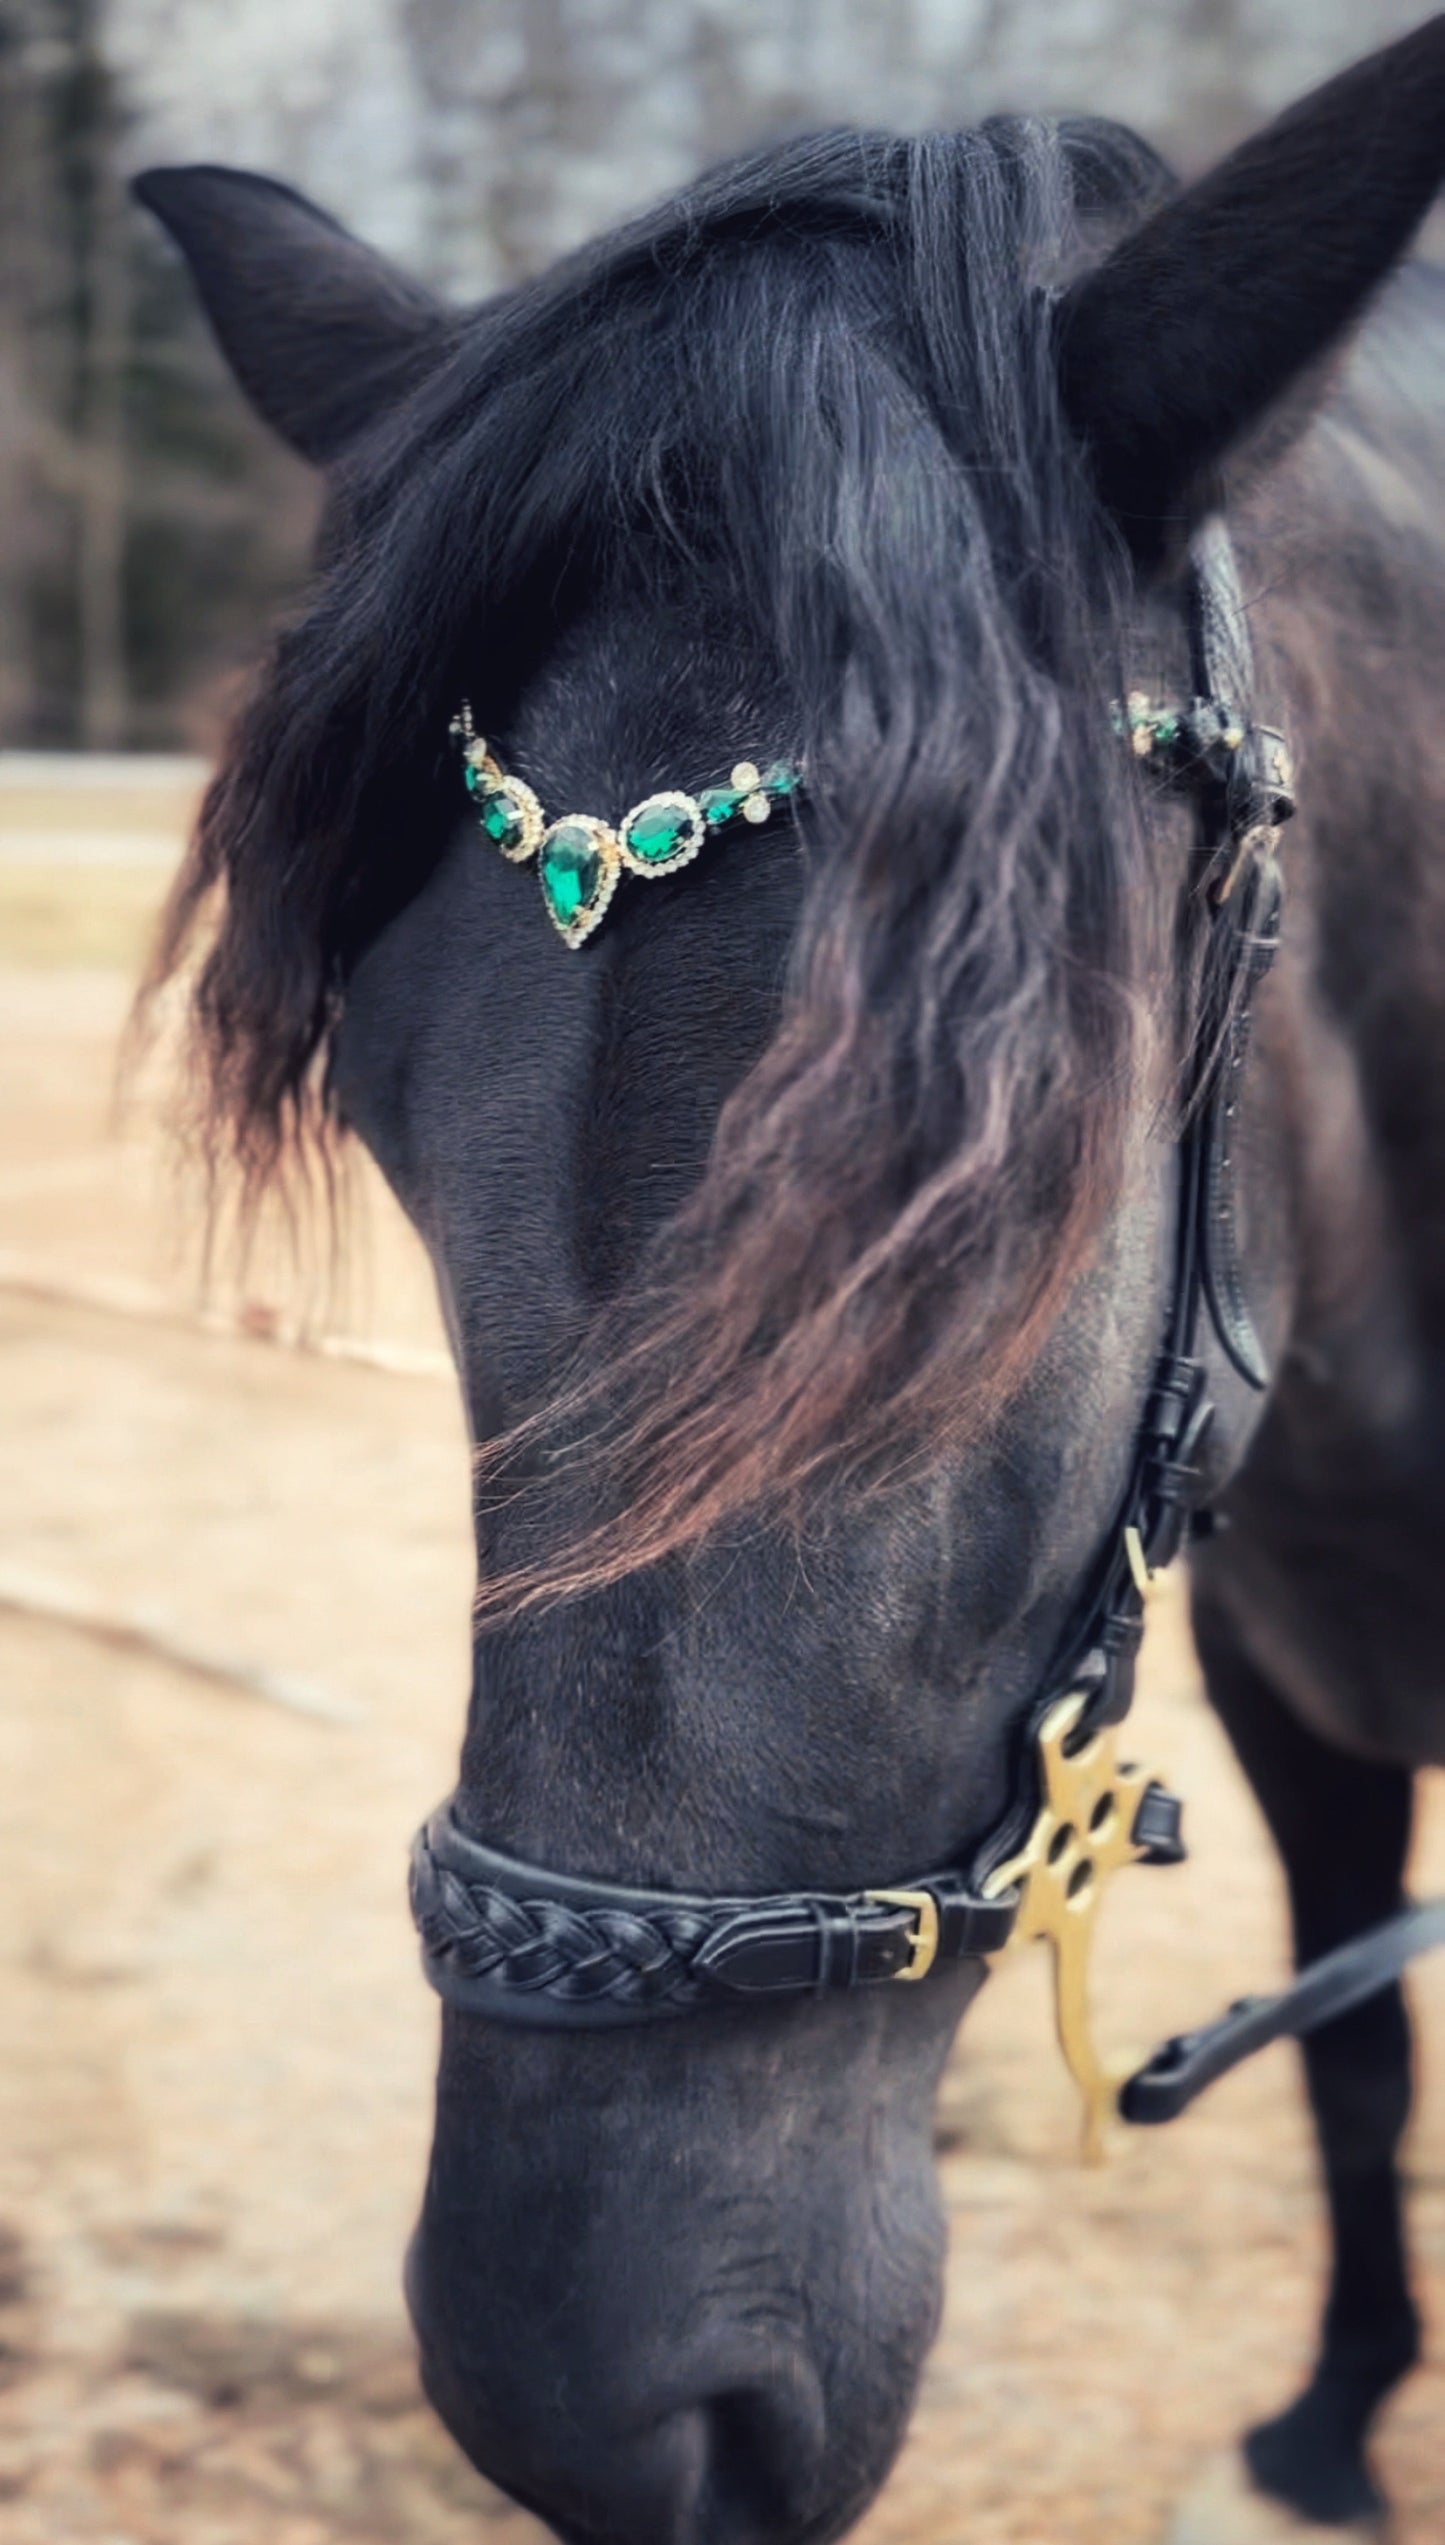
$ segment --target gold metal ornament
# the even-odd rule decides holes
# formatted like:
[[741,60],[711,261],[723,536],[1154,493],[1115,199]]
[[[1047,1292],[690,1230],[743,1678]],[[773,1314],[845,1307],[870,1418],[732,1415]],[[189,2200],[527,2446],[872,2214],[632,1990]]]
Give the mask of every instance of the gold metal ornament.
[[913,1911],[917,1922],[911,1939],[909,1960],[893,1976],[897,1981],[914,1982],[924,1979],[934,1966],[937,1956],[941,1929],[938,1905],[932,1893],[922,1890],[900,1889],[869,1890],[865,1896],[872,1903],[905,1907]]
[[987,1877],[984,1896],[996,1898],[1017,1887],[1022,1893],[1018,1913],[1005,1953],[1034,1940],[1048,1941],[1053,1957],[1056,2026],[1060,2048],[1084,2104],[1083,2153],[1086,2163],[1103,2160],[1105,2123],[1116,2113],[1118,2092],[1130,2067],[1107,2065],[1095,2049],[1089,2012],[1088,1962],[1105,1876],[1146,1854],[1131,1836],[1140,1803],[1152,1777],[1146,1769],[1118,1763],[1116,1727],[1101,1728],[1071,1754],[1067,1745],[1086,1708],[1088,1697],[1076,1692],[1050,1708],[1036,1740],[1044,1801],[1023,1849]]
[[621,861],[631,872],[646,879],[669,874],[695,859],[704,843],[706,824],[698,799],[682,790],[665,789],[652,793],[626,815],[616,832]]
[[[506,774],[480,738],[467,747],[466,762],[469,769],[479,772],[488,783],[473,800],[483,828],[509,863],[525,864],[537,853],[546,829],[546,816],[532,787]],[[500,810],[505,827],[500,830],[493,827],[492,808]]]
[[567,815],[545,827],[539,846],[538,865],[544,908],[566,944],[574,949],[585,941],[601,922],[613,896],[622,868],[618,841],[609,824],[587,815]]
[[465,780],[483,833],[510,863],[537,861],[545,909],[567,946],[577,948],[589,939],[605,915],[623,869],[645,881],[668,876],[696,858],[710,833],[738,817],[751,824],[766,824],[798,791],[802,774],[794,762],[774,761],[764,773],[750,760],[733,765],[730,789],[707,788],[700,797],[676,788],[656,789],[632,808],[619,825],[577,812],[550,821],[532,788],[506,771],[476,728],[469,701],[463,700],[447,730],[461,747]]

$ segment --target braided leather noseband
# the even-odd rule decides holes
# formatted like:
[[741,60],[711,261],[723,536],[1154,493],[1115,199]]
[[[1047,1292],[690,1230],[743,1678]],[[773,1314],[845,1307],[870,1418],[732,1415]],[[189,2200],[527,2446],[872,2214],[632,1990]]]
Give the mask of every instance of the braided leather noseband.
[[[448,2002],[477,2014],[531,2027],[610,2026],[923,1977],[939,1964],[994,1956],[1019,1932],[1051,1932],[1062,1971],[1068,1918],[1040,1927],[1030,1906],[1056,1861],[1084,1882],[1128,1857],[1160,1864],[1181,1859],[1180,1804],[1159,1785],[1128,1769],[1087,1777],[1130,1705],[1148,1576],[1176,1554],[1194,1515],[1198,1450],[1213,1416],[1201,1346],[1205,1310],[1229,1362],[1257,1390],[1269,1377],[1241,1284],[1233,1183],[1233,1130],[1253,992],[1278,949],[1282,896],[1274,837],[1294,807],[1281,737],[1248,721],[1254,665],[1233,556],[1223,524],[1211,521],[1194,541],[1189,599],[1194,708],[1168,721],[1175,744],[1166,773],[1195,803],[1219,954],[1196,1037],[1180,1159],[1175,1270],[1163,1348],[1142,1413],[1135,1460],[1119,1521],[1046,1694],[1023,1725],[1013,1799],[1005,1818],[970,1859],[884,1889],[734,1899],[603,1883],[531,1865],[469,1837],[445,1803],[417,1836],[410,1891],[428,1981]],[[1445,1902],[1407,1912],[1317,1963],[1277,1998],[1244,2001],[1207,2030],[1166,2043],[1116,2098],[1127,2120],[1170,2119],[1203,2085],[1280,2033],[1311,2029],[1384,1986],[1414,1954],[1445,1941]],[[1045,1766],[1069,1757],[1099,1803],[1096,1818],[1128,1812],[1108,1860],[1044,1802]],[[1090,2088],[1071,2052],[1060,1980],[1060,2031],[1080,2081]]]

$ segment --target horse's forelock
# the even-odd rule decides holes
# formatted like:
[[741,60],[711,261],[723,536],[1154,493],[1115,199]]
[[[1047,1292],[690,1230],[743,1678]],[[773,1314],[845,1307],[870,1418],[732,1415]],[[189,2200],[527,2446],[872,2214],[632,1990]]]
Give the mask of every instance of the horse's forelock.
[[335,490],[319,578],[303,616],[280,637],[212,788],[166,923],[154,978],[180,962],[213,885],[224,898],[193,998],[213,1149],[235,1157],[252,1198],[329,1136],[326,1056],[348,963],[424,880],[452,821],[442,761],[447,710],[467,685],[496,730],[546,641],[547,607],[578,571],[607,572],[610,531],[665,571],[728,574],[796,702],[822,879],[804,916],[790,999],[774,1043],[725,1108],[707,1177],[662,1242],[609,1357],[610,1406],[598,1424],[598,1530],[547,1572],[497,1586],[498,1601],[610,1578],[694,1538],[746,1502],[784,1497],[823,1472],[891,1473],[992,1404],[1028,1363],[1116,1188],[1139,1002],[1140,837],[1101,705],[1119,679],[1115,551],[1059,412],[1050,297],[1093,217],[1122,218],[1161,182],[1157,161],[1113,126],[997,122],[964,137],[825,136],[750,159],[480,315],[441,370],[355,454]]

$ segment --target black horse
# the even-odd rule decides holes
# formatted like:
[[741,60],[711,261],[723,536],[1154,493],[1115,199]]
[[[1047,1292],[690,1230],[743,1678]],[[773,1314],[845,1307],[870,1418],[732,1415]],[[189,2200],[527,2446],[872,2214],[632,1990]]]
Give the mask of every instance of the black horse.
[[[258,1192],[354,1129],[380,1163],[431,1253],[478,1444],[479,1637],[456,1820],[472,1838],[578,1875],[706,1893],[843,1892],[965,1857],[1005,1809],[1019,1732],[1117,1520],[1172,1280],[1176,1132],[1209,926],[1191,817],[1120,737],[1119,700],[1188,692],[1182,570],[1199,523],[1226,505],[1262,660],[1261,702],[1301,760],[1283,955],[1260,1000],[1233,1167],[1248,1305],[1276,1375],[1261,1393],[1215,1348],[1193,1491],[1233,1520],[1194,1555],[1194,1614],[1210,1690],[1280,1843],[1305,1960],[1399,1906],[1414,1768],[1445,1757],[1439,1531],[1445,1512],[1445,756],[1437,689],[1445,677],[1445,280],[1400,260],[1445,171],[1445,18],[1325,87],[1189,191],[1115,125],[1008,120],[915,141],[842,133],[771,148],[478,312],[444,310],[285,187],[219,168],[153,172],[140,192],[178,238],[240,383],[329,483],[315,589],[276,646],[210,795],[157,962],[168,974],[223,886],[194,1001],[213,1140]],[[874,2494],[898,2446],[938,2310],[943,2231],[929,2148],[933,2084],[983,1968],[967,1958],[920,1987],[886,1987],[619,2031],[516,2029],[447,2009],[430,2173],[408,2278],[429,2395],[472,2459],[568,2537],[604,2545],[722,2545],[835,2537]],[[1394,1987],[1314,2037],[1307,2059],[1336,2239],[1320,2359],[1300,2401],[1245,2442],[1260,2493],[1341,2525],[1379,2512],[1363,2449],[1373,2411],[1416,2356],[1394,2157],[1410,2094],[1406,2014]],[[551,835],[547,906],[525,864],[545,809],[593,816]],[[466,759],[480,830],[449,728],[465,695],[486,740]]]

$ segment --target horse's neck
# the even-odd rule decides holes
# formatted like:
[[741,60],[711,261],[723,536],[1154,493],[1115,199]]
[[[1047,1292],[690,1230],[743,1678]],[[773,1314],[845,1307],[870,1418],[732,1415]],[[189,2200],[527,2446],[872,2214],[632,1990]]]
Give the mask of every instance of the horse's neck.
[[[1374,376],[1366,337],[1339,407],[1308,433],[1278,480],[1242,513],[1239,540],[1261,663],[1261,710],[1287,729],[1296,754],[1299,813],[1280,841],[1287,886],[1283,954],[1262,996],[1245,1097],[1244,1254],[1251,1305],[1274,1313],[1276,1391],[1235,1496],[1239,1538],[1258,1575],[1234,1586],[1255,1633],[1271,1637],[1276,1680],[1327,1737],[1406,1759],[1445,1758],[1438,1671],[1438,1543],[1445,1512],[1445,1031],[1445,541],[1426,492],[1431,464],[1445,466],[1445,431],[1386,369]],[[1420,360],[1438,365],[1445,415],[1445,311]],[[1359,1664],[1378,1649],[1389,1669]]]

